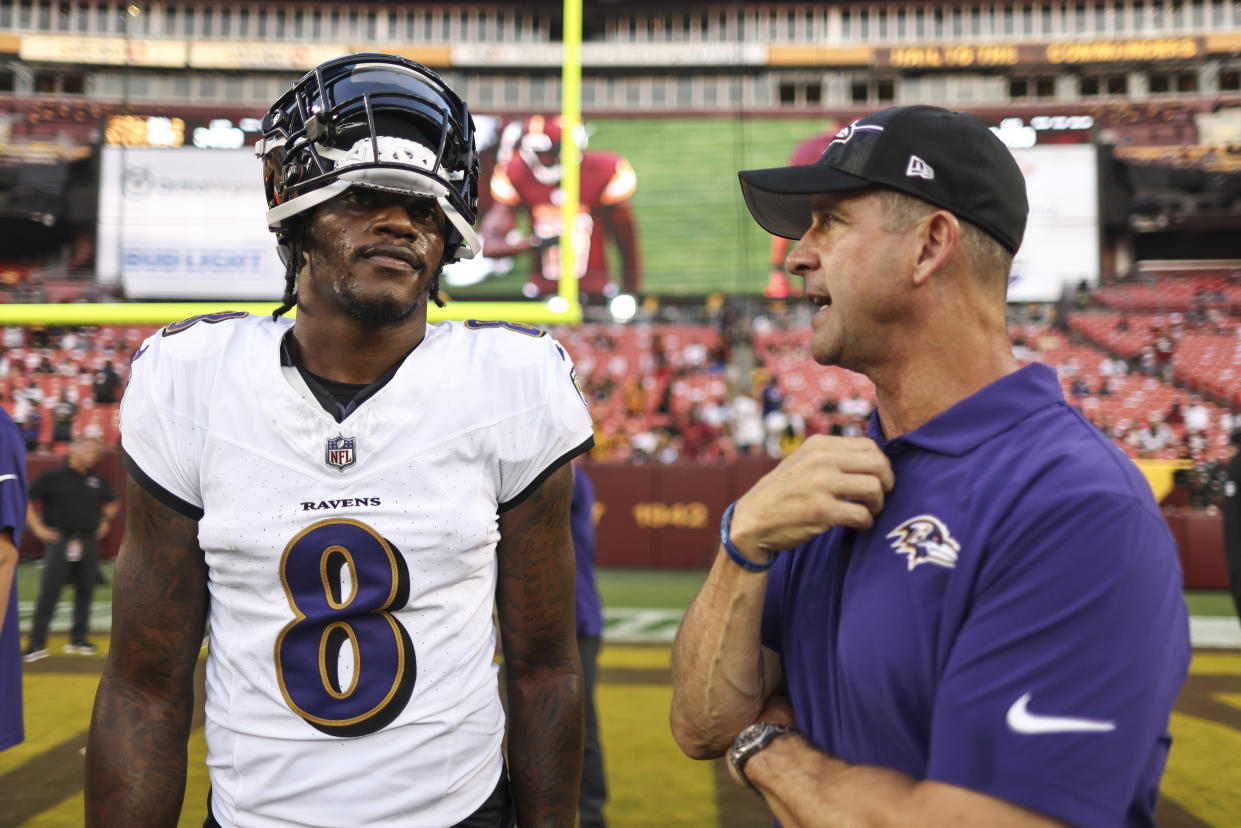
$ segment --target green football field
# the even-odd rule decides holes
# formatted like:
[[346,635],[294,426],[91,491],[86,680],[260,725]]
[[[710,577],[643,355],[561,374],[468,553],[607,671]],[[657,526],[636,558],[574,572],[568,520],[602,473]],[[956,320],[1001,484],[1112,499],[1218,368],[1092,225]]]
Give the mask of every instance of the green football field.
[[[755,224],[745,207],[738,184],[738,169],[783,166],[797,142],[825,130],[835,123],[824,119],[712,118],[610,118],[590,121],[588,149],[613,151],[627,158],[637,174],[637,189],[631,201],[643,266],[645,293],[661,295],[703,295],[711,293],[760,293],[768,281],[770,237]],[[451,290],[454,298],[500,295],[517,296],[529,267],[529,256],[518,256],[514,271],[506,277]]]
[[[667,724],[671,690],[668,668],[670,639],[681,613],[702,582],[703,571],[607,570],[599,572],[599,588],[609,614],[601,656],[597,698],[610,792],[606,815],[614,828],[755,828],[770,825],[770,815],[760,799],[734,785],[720,761],[698,762],[685,758],[673,743]],[[82,765],[91,707],[108,643],[107,634],[94,634],[101,652],[89,657],[60,654],[66,635],[58,631],[49,643],[52,656],[24,668],[26,742],[0,754],[0,828],[76,828],[83,824]],[[1157,818],[1162,827],[1238,826],[1241,803],[1235,780],[1241,779],[1241,649],[1196,650],[1190,674],[1170,720],[1174,744],[1163,782]],[[200,712],[190,739],[187,790],[180,826],[201,826],[208,783]],[[1229,596],[1221,591],[1195,591],[1185,594],[1192,616],[1236,624]],[[24,562],[19,569],[19,597],[27,617],[37,589],[38,565]],[[109,592],[105,585],[97,594],[96,630],[108,624]]]

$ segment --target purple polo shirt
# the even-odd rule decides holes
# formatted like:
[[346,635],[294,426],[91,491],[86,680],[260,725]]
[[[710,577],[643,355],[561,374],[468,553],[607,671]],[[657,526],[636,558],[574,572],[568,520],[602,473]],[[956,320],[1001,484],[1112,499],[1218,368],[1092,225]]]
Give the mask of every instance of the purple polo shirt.
[[596,585],[595,568],[595,539],[592,515],[595,499],[593,486],[589,478],[580,465],[575,465],[570,517],[570,530],[575,551],[576,565],[575,594],[576,631],[579,636],[600,636],[603,628],[602,608]]
[[1152,814],[1170,743],[1168,714],[1187,673],[1190,654],[1188,621],[1174,542],[1139,469],[1064,400],[1053,368],[1033,363],[974,394],[906,435],[886,441],[874,416],[869,431],[891,461],[896,483],[870,531],[835,529],[777,557],[771,572],[763,621],[763,643],[782,654],[784,674],[799,726],[820,748],[850,763],[883,766],[914,776],[974,789],[1084,828],[1154,825]]
[[[15,745],[24,740],[22,710],[22,667],[16,584],[10,589],[8,606],[3,627],[0,631],[0,751]],[[27,508],[27,491],[24,441],[8,413],[0,408],[0,529],[12,529],[14,544],[20,548]]]

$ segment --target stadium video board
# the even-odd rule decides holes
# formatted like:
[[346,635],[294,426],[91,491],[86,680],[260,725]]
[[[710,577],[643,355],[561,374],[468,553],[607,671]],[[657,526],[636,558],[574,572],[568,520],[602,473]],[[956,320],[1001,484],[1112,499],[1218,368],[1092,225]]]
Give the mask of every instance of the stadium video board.
[[[581,203],[573,234],[579,288],[586,302],[622,292],[663,296],[700,296],[712,293],[761,294],[770,270],[770,238],[748,216],[737,185],[737,169],[785,165],[798,141],[842,126],[831,119],[717,118],[602,118],[586,121]],[[97,264],[101,281],[120,281],[130,299],[276,300],[281,294],[283,269],[264,221],[265,203],[257,161],[249,149],[104,147],[102,156]],[[448,267],[443,289],[456,300],[527,300],[555,294],[560,230],[553,139],[530,139],[532,118],[480,118],[483,170],[480,222],[486,257]],[[1099,276],[1098,184],[1095,147],[1083,143],[1038,145],[1013,151],[1027,179],[1031,205],[1029,228],[1014,267],[1010,301],[1055,301],[1066,282],[1096,284]],[[496,255],[504,240],[519,250]],[[508,210],[507,221],[495,222],[497,210]],[[492,185],[498,167],[503,178]]]

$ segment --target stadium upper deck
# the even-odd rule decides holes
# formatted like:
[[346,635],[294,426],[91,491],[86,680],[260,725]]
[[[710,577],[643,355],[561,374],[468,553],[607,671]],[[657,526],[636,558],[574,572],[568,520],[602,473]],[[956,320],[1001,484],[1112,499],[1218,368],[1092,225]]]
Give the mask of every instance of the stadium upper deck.
[[[1118,0],[1011,2],[899,3],[589,3],[584,28],[582,105],[588,113],[623,111],[850,111],[895,102],[930,101],[967,108],[1069,114],[1102,104],[1152,100],[1241,101],[1241,4],[1216,0]],[[342,5],[317,2],[88,2],[84,0],[3,0],[0,4],[0,111],[39,114],[38,123],[91,120],[121,107],[236,117],[266,105],[301,72],[328,56],[362,48],[398,52],[443,70],[478,111],[538,111],[559,106],[560,3],[401,3]],[[20,134],[26,119],[18,117],[7,131]],[[93,108],[73,109],[74,101],[89,101]]]

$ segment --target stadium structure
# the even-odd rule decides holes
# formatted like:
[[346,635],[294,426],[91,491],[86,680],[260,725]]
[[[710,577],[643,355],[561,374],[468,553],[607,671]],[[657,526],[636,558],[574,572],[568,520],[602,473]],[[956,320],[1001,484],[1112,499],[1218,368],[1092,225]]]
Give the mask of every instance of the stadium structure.
[[[599,477],[601,495],[612,500],[600,538],[602,563],[701,564],[721,508],[783,449],[807,433],[856,429],[856,405],[872,393],[864,378],[805,364],[805,309],[768,290],[774,248],[739,203],[735,169],[782,164],[798,147],[884,105],[930,103],[972,112],[997,129],[1026,172],[1034,210],[1010,289],[1014,344],[1025,356],[1056,364],[1071,400],[1132,455],[1152,464],[1153,485],[1188,509],[1211,500],[1211,483],[1173,485],[1227,456],[1229,431],[1241,421],[1241,306],[1241,5],[1219,0],[1037,0],[1029,2],[722,2],[649,4],[599,1],[584,7],[581,100],[590,150],[621,156],[637,176],[630,201],[641,270],[636,325],[610,322],[605,295],[586,297],[591,324],[559,333],[576,358],[599,423],[600,462],[644,461],[651,472],[636,486]],[[117,2],[98,0],[0,0],[0,302],[274,299],[282,273],[266,228],[253,145],[263,110],[309,67],[343,52],[396,52],[437,69],[472,104],[491,166],[514,151],[533,122],[560,110],[563,19],[560,3]],[[87,402],[89,373],[107,356],[120,368],[145,329],[97,327],[75,332],[76,347],[58,350],[56,331],[9,333],[0,386],[7,407],[32,379],[48,402],[68,388]],[[520,298],[531,257],[518,254],[486,273],[463,274],[448,282],[453,297]],[[738,446],[733,402],[747,396],[772,377],[782,403],[757,446]],[[115,405],[83,406],[76,425],[115,439]],[[33,445],[54,449],[47,403]],[[684,466],[727,462],[742,470],[729,477]],[[65,371],[33,375],[44,357]],[[1218,583],[1220,572],[1199,569],[1199,583]],[[687,500],[658,495],[673,490],[696,493]]]

